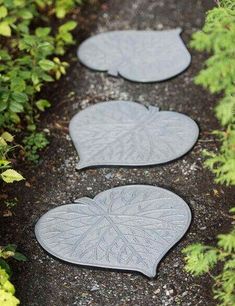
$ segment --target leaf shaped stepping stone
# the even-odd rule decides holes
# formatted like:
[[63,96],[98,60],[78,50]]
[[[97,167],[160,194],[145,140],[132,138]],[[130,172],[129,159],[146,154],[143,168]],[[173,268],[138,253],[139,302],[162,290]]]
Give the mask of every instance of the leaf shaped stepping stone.
[[82,265],[125,270],[133,270],[141,272],[149,277],[155,277],[158,263],[173,245],[180,240],[189,227],[191,220],[191,213],[187,204],[177,195],[162,188],[144,185],[132,185],[110,189],[100,193],[94,199],[86,198],[78,199],[75,204],[62,205],[49,211],[40,218],[35,228],[36,238],[44,249],[56,257],[68,262]]
[[185,115],[176,112],[168,111],[160,111],[155,107],[146,107],[138,103],[125,101],[110,101],[97,104],[86,109],[80,112],[72,118],[69,128],[70,134],[80,158],[78,169],[92,166],[111,165],[135,166],[161,164],[173,160],[183,155],[190,150],[197,140],[199,131],[198,127],[194,121]]
[[116,31],[99,34],[84,41],[80,46],[78,50],[78,58],[84,65],[92,69],[100,71],[108,71],[109,75],[116,76],[119,74],[123,77],[129,80],[139,82],[153,82],[165,80],[177,75],[187,68],[191,61],[191,57],[180,36],[181,28],[171,30],[159,31]]

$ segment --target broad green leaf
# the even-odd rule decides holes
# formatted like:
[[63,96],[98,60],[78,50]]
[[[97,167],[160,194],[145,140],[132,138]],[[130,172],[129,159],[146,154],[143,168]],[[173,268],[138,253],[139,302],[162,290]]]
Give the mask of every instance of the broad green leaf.
[[0,18],[2,18],[6,17],[8,12],[6,7],[2,5],[1,7],[0,5]]
[[31,78],[34,85],[38,84],[40,81],[38,75],[36,73],[32,73],[32,74]]
[[18,14],[22,19],[24,19],[29,20],[33,18],[33,14],[27,9],[23,9],[19,11]]
[[40,66],[43,70],[48,71],[54,68],[55,66],[54,62],[50,60],[44,59],[42,60],[40,60],[39,63]]
[[230,209],[229,212],[231,213],[235,213],[235,207],[234,207]]
[[2,289],[0,289],[0,305],[3,306],[16,306],[20,304],[20,302],[13,294]]
[[0,60],[7,60],[11,59],[11,57],[7,50],[0,50]]
[[19,103],[23,103],[22,104],[28,101],[28,97],[25,93],[19,92],[13,92],[12,95],[11,94],[13,100]]
[[16,124],[20,123],[20,121],[21,121],[19,116],[15,113],[14,112],[10,112],[9,116],[11,121]]
[[37,101],[36,104],[37,108],[41,111],[44,111],[45,109],[50,107],[51,105],[49,101],[44,99],[41,99]]
[[2,270],[4,270],[10,277],[12,273],[12,271],[10,267],[6,261],[4,259],[0,258],[0,274],[2,274]]
[[57,7],[56,10],[56,16],[57,18],[61,18],[61,19],[65,17],[66,13],[66,10],[62,7]]
[[0,136],[0,147],[7,147],[7,143],[2,136],[1,138]]
[[7,183],[13,183],[15,181],[20,181],[24,179],[24,177],[16,171],[12,169],[9,169],[7,170],[2,173],[1,174],[2,179]]
[[6,101],[2,100],[0,100],[0,112],[4,111],[7,107],[8,105],[8,103]]
[[17,113],[23,112],[24,108],[22,104],[15,101],[11,101],[9,108],[10,111]]
[[[8,280],[3,284],[3,285],[1,289],[6,290],[4,291],[10,293],[14,295],[15,293],[15,289],[12,283]],[[2,306],[4,306],[3,303]],[[11,304],[8,305],[11,306]]]
[[45,37],[50,34],[51,30],[51,28],[47,27],[38,27],[35,31],[36,36],[39,37]]
[[9,251],[14,253],[16,251],[17,245],[15,244],[9,244],[4,247],[4,251]]
[[44,57],[51,55],[54,51],[54,47],[51,43],[47,42],[45,42],[38,45],[38,52],[40,52],[41,56]]
[[8,142],[12,142],[14,139],[14,137],[8,132],[3,132],[1,136],[4,140]]
[[18,77],[15,77],[11,79],[11,89],[12,91],[21,92],[25,90],[26,86],[26,84],[24,80]]
[[73,21],[69,21],[59,27],[59,33],[63,33],[71,31],[76,28],[77,24],[77,22]]
[[63,39],[63,41],[69,44],[73,42],[73,38],[72,34],[68,32],[64,32],[61,38]]
[[28,124],[27,126],[27,130],[31,132],[34,132],[36,129],[36,125],[34,124]]
[[0,22],[0,35],[8,37],[12,36],[11,35],[11,29],[8,23],[4,21],[2,22]]
[[5,167],[9,165],[10,163],[10,161],[1,159],[0,162],[0,167]]
[[26,261],[27,260],[26,256],[25,256],[22,254],[18,252],[15,252],[14,256],[12,257],[15,259],[19,261]]
[[42,75],[42,79],[47,82],[51,82],[55,80],[49,75],[45,73]]

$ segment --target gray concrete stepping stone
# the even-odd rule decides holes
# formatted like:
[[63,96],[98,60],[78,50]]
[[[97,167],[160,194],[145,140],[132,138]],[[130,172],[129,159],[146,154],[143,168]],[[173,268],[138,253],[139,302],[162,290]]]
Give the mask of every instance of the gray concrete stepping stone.
[[116,76],[120,75],[129,80],[139,82],[153,82],[165,80],[175,76],[185,70],[189,65],[191,61],[191,57],[180,36],[181,28],[176,29],[160,31],[135,31],[131,30],[125,31],[117,31],[102,33],[88,39],[81,44],[78,50],[78,58],[84,65],[94,70],[103,71],[108,71],[108,75]]
[[161,111],[156,107],[151,106],[148,108],[138,103],[127,101],[109,101],[96,104],[80,112],[73,117],[70,123],[69,129],[71,137],[78,152],[80,157],[80,161],[77,168],[80,169],[91,166],[111,165],[134,166],[151,165],[164,163],[175,159],[183,155],[191,149],[197,140],[199,131],[197,124],[187,116],[173,111]]
[[191,213],[187,204],[177,195],[163,188],[145,185],[131,185],[111,189],[100,193],[94,199],[86,198],[80,198],[73,204],[63,205],[49,211],[40,218],[35,227],[36,238],[44,249],[56,257],[68,262],[81,265],[126,270],[134,270],[153,278],[156,274],[156,269],[160,261],[173,245],[180,240],[187,230],[191,221]]

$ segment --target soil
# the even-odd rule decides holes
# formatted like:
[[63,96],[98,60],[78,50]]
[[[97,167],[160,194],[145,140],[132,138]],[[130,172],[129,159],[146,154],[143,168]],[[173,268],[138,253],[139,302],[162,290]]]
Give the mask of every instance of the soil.
[[[193,78],[202,67],[206,55],[198,53],[188,47],[192,55],[192,64],[184,73],[170,80],[161,83],[145,84],[132,83],[119,77],[114,79],[105,73],[93,72],[81,65],[76,58],[76,48],[71,48],[67,56],[70,66],[67,76],[45,90],[44,95],[53,102],[53,107],[42,116],[41,129],[46,129],[51,143],[43,153],[43,161],[36,167],[29,165],[23,165],[19,168],[28,180],[7,187],[12,197],[17,196],[19,201],[11,217],[2,217],[0,222],[1,244],[16,243],[20,251],[28,257],[28,261],[24,263],[11,262],[14,272],[13,281],[16,286],[17,294],[23,306],[100,305],[179,305],[183,306],[190,305],[216,305],[211,293],[212,280],[207,276],[196,278],[184,272],[184,263],[181,249],[193,242],[215,243],[217,234],[229,230],[230,220],[224,216],[233,203],[234,193],[232,189],[214,184],[214,177],[208,170],[203,168],[202,149],[215,150],[218,146],[210,131],[219,127],[213,112],[213,108],[218,98],[209,94],[199,86],[194,85]],[[166,188],[181,196],[189,205],[193,214],[193,222],[187,234],[164,258],[158,268],[157,276],[153,279],[149,279],[137,272],[123,272],[112,270],[83,267],[66,263],[52,257],[41,248],[35,239],[34,226],[39,217],[51,208],[70,202],[80,197],[87,196],[92,198],[100,192],[113,187],[128,184],[147,184]],[[68,134],[68,122],[74,114],[90,105],[111,99],[136,101],[148,105],[157,105],[163,110],[172,110],[184,113],[194,119],[200,125],[200,137],[193,150],[181,158],[168,164],[151,167],[128,168],[122,167],[106,167],[87,169],[76,171],[75,167],[78,161],[78,156]],[[205,13],[214,3],[208,0],[128,0],[122,1],[112,0],[100,3],[93,1],[84,6],[82,10],[75,13],[74,18],[78,20],[77,42],[97,33],[113,30],[132,29],[148,29],[157,30],[183,27],[182,39],[188,44],[192,33],[201,28],[205,17]]]

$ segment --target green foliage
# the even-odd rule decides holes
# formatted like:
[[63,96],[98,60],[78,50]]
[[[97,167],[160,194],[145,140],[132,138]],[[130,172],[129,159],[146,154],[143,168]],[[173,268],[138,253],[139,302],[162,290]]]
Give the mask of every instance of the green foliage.
[[[14,306],[19,304],[19,300],[14,296],[15,290],[13,284],[9,280],[10,276],[12,273],[9,265],[6,260],[11,257],[21,261],[26,259],[22,254],[16,251],[16,245],[9,245],[5,247],[0,247],[0,306]],[[0,178],[7,183],[10,183],[24,179],[23,176],[16,171],[11,168],[11,163],[8,157],[9,153],[14,150],[15,146],[11,145],[15,138],[11,134],[7,132],[3,132],[0,137]],[[8,202],[8,207],[12,206],[13,202]]]
[[14,295],[15,293],[15,289],[13,285],[9,280],[9,276],[4,269],[0,268],[0,305],[3,306],[14,306],[19,305],[20,302],[19,301]]
[[12,183],[15,181],[20,181],[24,179],[23,176],[13,169],[11,167],[11,162],[8,157],[10,152],[14,150],[15,146],[14,146],[10,143],[12,143],[14,139],[12,135],[11,134],[7,132],[3,132],[1,136],[0,137],[0,178],[7,183]]
[[16,250],[16,246],[14,245],[8,245],[4,247],[0,247],[0,305],[3,306],[12,306],[19,305],[19,300],[14,296],[15,292],[15,289],[13,285],[9,280],[12,273],[11,269],[7,262],[8,258],[13,258],[19,261],[25,261],[26,257],[22,254]]
[[216,183],[224,183],[227,185],[235,185],[235,130],[232,124],[228,126],[227,131],[223,132],[224,131],[214,131],[213,133],[218,137],[222,144],[218,154],[212,152],[204,151],[204,156],[207,157],[205,162],[205,166],[212,170],[216,176],[216,180],[215,178]]
[[[230,233],[218,235],[218,239],[217,246],[213,247],[198,243],[189,246],[184,249],[183,252],[185,255],[186,266],[185,267],[186,271],[196,276],[202,275],[206,273],[210,273],[214,280],[214,288],[213,286],[214,297],[219,303],[219,305],[224,306],[231,306],[235,305],[235,228],[234,226]],[[221,267],[218,274],[214,276],[210,272],[215,266]],[[235,212],[235,207],[232,211]]]
[[55,8],[56,16],[59,18],[64,18],[67,13],[72,9],[74,8],[76,4],[81,4],[82,2],[82,0],[57,0],[56,3]]
[[46,147],[49,143],[49,142],[43,132],[35,132],[26,137],[25,137],[23,141],[26,154],[26,158],[30,161],[36,163],[39,161],[40,157],[39,152]]
[[[206,51],[211,54],[210,58],[206,61],[204,68],[195,79],[195,83],[201,85],[212,93],[221,93],[224,95],[215,108],[215,112],[216,116],[224,128],[224,131],[217,130],[212,132],[222,144],[217,152],[208,152],[206,149],[203,153],[206,158],[205,165],[208,168],[215,174],[217,183],[229,185],[235,185],[235,81],[235,53],[234,49],[235,33],[235,0],[220,0],[217,7],[214,8],[207,13],[206,21],[202,30],[194,34],[191,46],[199,51]],[[215,247],[197,243],[189,246],[183,250],[186,262],[186,271],[196,276],[200,276],[206,273],[213,277],[214,281],[213,291],[214,297],[221,306],[235,306],[235,226],[228,234],[222,234],[218,236],[218,241]],[[211,273],[212,270],[217,271],[216,276]],[[235,214],[235,207],[230,211]]]
[[74,8],[78,5],[82,4],[82,0],[39,0],[35,1],[40,8],[44,10],[46,9],[50,11],[50,13],[55,13],[57,18],[63,18]]
[[[26,157],[30,160],[36,162],[39,158],[38,152],[49,143],[43,133],[36,133],[36,123],[41,112],[45,111],[51,105],[49,101],[40,95],[40,100],[36,96],[42,89],[45,84],[60,79],[61,76],[65,74],[68,63],[61,60],[60,56],[65,55],[66,47],[74,43],[73,37],[71,33],[75,28],[77,23],[71,20],[62,23],[61,19],[73,10],[77,5],[81,3],[81,0],[0,0],[0,129],[17,131],[26,127],[32,134],[24,139],[26,153]],[[24,260],[21,254],[17,252],[13,246],[8,246],[5,248],[0,248],[0,305],[5,306],[13,306],[19,304],[19,300],[14,297],[14,288],[9,279],[11,272],[5,258],[12,257],[18,260]],[[14,139],[11,134],[5,132],[0,137],[0,178],[7,183],[23,180],[23,176],[11,168],[11,162],[8,155],[16,148],[12,144]],[[15,200],[6,202],[7,207],[12,207],[17,202]],[[53,29],[50,25],[53,15]],[[61,20],[55,22],[56,17]]]
[[[0,127],[12,127],[16,126],[21,127],[22,123],[26,123],[29,131],[33,131],[36,129],[35,122],[39,112],[43,111],[50,106],[50,102],[44,99],[37,100],[36,95],[42,88],[45,83],[57,80],[65,73],[68,63],[62,61],[58,56],[63,55],[67,46],[74,43],[71,32],[77,25],[75,21],[70,20],[59,26],[52,32],[50,25],[50,16],[55,13],[58,18],[63,18],[79,1],[63,1],[59,0],[55,1],[21,0],[0,0],[0,37],[2,36],[0,43]],[[34,24],[38,24],[42,19],[45,26],[35,28],[30,25]]]
[[214,267],[217,262],[217,251],[211,247],[207,246],[197,243],[198,244],[193,244],[189,246],[183,250],[183,253],[186,254],[186,260],[187,264],[186,267],[186,271],[191,273],[197,276],[199,276],[207,272]]
[[228,185],[235,185],[235,53],[234,49],[235,33],[235,4],[234,0],[222,0],[218,2],[218,6],[209,11],[207,15],[205,24],[202,30],[195,33],[191,42],[191,46],[197,50],[210,52],[211,56],[206,62],[204,68],[195,79],[196,84],[200,84],[205,88],[209,89],[211,93],[223,93],[224,97],[219,102],[215,109],[216,115],[221,124],[225,128],[224,132],[214,131],[221,142],[220,150],[216,153],[212,152],[204,152],[207,159],[205,164],[216,176],[216,183],[224,183]]

